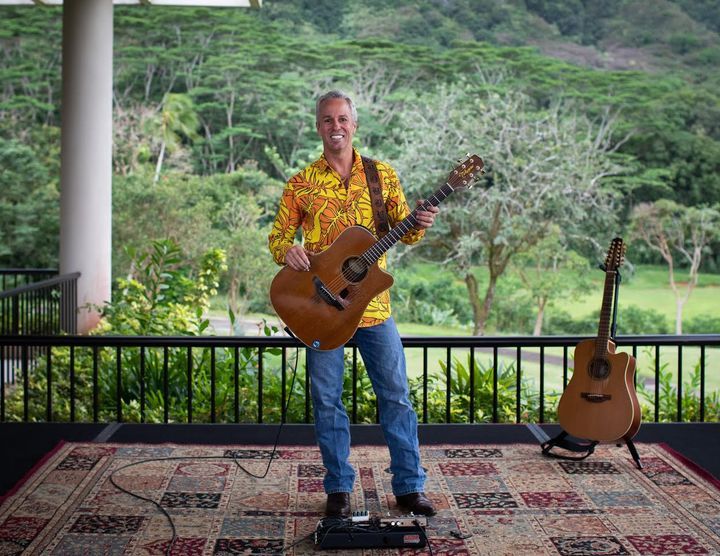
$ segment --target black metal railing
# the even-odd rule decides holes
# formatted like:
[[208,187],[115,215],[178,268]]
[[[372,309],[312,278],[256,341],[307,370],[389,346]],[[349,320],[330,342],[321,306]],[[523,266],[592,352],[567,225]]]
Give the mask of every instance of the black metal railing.
[[[71,273],[31,283],[0,292],[0,336],[41,336],[77,333],[77,280],[81,273]],[[20,348],[6,343],[0,350],[0,363],[3,367],[2,378],[6,384],[13,384],[17,373],[23,364],[23,358]],[[37,345],[30,348],[26,358],[33,361],[44,352],[44,346]]]
[[58,275],[58,270],[49,268],[31,269],[14,269],[0,269],[0,291],[4,291],[8,289],[13,289],[28,284],[47,279],[52,277]]
[[74,334],[77,330],[77,280],[81,274],[76,272],[47,279],[0,292],[0,335],[55,335],[63,333]]
[[[244,337],[8,336],[0,338],[0,347],[19,352],[20,379],[10,386],[4,379],[0,389],[0,421],[139,422],[311,422],[309,387],[305,374],[305,352],[293,337]],[[555,407],[572,368],[572,349],[583,337],[404,337],[413,399],[421,422],[555,422]],[[618,351],[627,351],[638,359],[639,377],[636,385],[644,395],[646,421],[718,420],[717,387],[708,388],[707,383],[717,384],[720,358],[720,334],[668,336],[628,336],[616,338]],[[352,422],[377,422],[377,410],[367,396],[370,389],[356,348],[350,343],[346,349],[347,380],[346,403]],[[4,377],[6,361],[0,359],[0,377]]]

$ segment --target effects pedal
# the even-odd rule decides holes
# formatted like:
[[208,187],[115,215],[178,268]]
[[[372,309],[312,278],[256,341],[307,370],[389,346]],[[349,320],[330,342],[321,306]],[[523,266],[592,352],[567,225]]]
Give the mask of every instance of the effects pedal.
[[424,529],[427,525],[427,517],[410,515],[377,517],[371,516],[366,512],[354,512],[352,516],[346,519],[334,518],[326,518],[319,521],[316,529],[314,538],[316,546],[322,549],[351,548],[421,548],[426,546],[427,540]]

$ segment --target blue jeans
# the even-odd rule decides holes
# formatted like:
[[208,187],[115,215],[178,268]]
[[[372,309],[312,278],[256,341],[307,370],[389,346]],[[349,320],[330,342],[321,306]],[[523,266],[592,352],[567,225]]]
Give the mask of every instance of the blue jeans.
[[[380,422],[391,456],[392,490],[396,496],[424,490],[425,472],[421,466],[417,433],[417,417],[410,403],[405,358],[400,338],[394,322],[391,318],[379,325],[357,329],[354,338],[364,362],[378,402]],[[349,492],[353,490],[355,471],[348,461],[350,450],[350,421],[341,399],[344,369],[344,349],[340,347],[334,350],[325,351],[307,350],[307,359],[311,382],[311,392],[314,408],[315,431],[325,468],[324,488],[326,493]]]

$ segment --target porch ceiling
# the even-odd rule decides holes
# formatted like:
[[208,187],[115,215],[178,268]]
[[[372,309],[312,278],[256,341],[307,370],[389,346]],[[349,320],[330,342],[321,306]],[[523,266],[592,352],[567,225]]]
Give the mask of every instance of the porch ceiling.
[[[182,6],[211,7],[243,7],[260,8],[262,4],[262,0],[113,0],[113,4],[118,5],[133,5]],[[63,4],[63,0],[0,0],[0,5],[27,5],[50,6],[58,6]]]

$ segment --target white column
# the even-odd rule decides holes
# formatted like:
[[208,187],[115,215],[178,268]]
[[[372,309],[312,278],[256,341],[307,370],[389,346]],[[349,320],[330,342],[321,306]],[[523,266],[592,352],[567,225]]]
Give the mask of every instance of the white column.
[[65,0],[63,9],[62,66],[60,249],[60,270],[62,274],[79,271],[81,275],[78,282],[78,333],[85,333],[96,325],[99,319],[98,312],[82,308],[87,304],[101,305],[111,298],[111,231],[112,125],[113,25],[113,0]]

